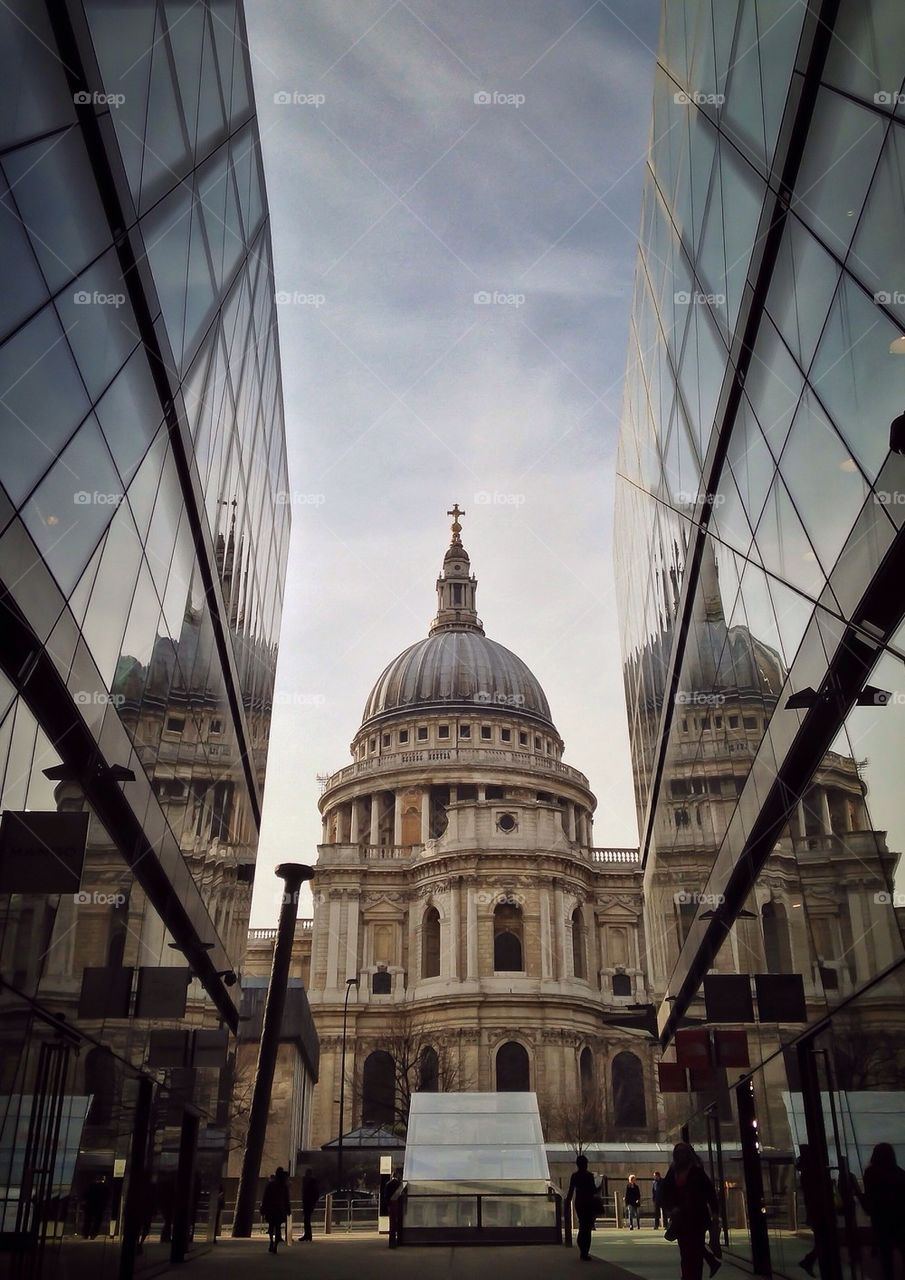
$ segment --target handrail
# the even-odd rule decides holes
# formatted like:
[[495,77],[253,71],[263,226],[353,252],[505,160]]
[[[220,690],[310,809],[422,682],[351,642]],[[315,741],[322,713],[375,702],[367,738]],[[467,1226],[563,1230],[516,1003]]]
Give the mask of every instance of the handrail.
[[546,772],[559,774],[588,790],[589,784],[585,774],[560,760],[534,752],[492,747],[426,747],[382,754],[353,762],[328,776],[323,786],[322,796],[345,781],[367,774],[423,767],[425,763],[444,762],[499,765],[520,768],[529,772]]

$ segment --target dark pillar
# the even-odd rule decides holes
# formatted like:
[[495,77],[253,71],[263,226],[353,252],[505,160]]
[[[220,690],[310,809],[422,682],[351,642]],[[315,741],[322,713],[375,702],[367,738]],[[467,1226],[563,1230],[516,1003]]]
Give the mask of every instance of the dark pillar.
[[[842,1280],[843,1272],[837,1229],[833,1187],[830,1170],[819,1075],[817,1069],[813,1040],[807,1039],[798,1044],[798,1062],[808,1142],[814,1216],[815,1220],[812,1224],[821,1280]],[[837,1161],[840,1153],[837,1145]]]
[[138,1091],[134,1119],[134,1128],[129,1160],[128,1182],[123,1212],[122,1246],[120,1258],[119,1280],[132,1280],[135,1258],[142,1226],[146,1218],[150,1189],[148,1171],[148,1155],[153,1094],[152,1081],[143,1075],[138,1082]]
[[736,1086],[737,1107],[740,1139],[742,1151],[743,1174],[752,1252],[751,1257],[752,1269],[756,1275],[772,1276],[772,1269],[764,1199],[763,1180],[757,1141],[757,1125],[754,1098],[754,1086],[752,1080],[744,1080]]
[[284,863],[276,868],[276,875],[284,880],[285,887],[264,1014],[251,1109],[232,1232],[234,1237],[250,1237],[255,1210],[271,1092],[278,1051],[298,906],[298,894],[302,883],[313,878],[314,868],[302,864]]

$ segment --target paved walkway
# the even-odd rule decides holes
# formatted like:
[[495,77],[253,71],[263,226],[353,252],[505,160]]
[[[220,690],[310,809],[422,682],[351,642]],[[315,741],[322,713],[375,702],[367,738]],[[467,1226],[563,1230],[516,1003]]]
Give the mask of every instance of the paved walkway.
[[[227,1280],[256,1280],[270,1273],[275,1280],[444,1280],[527,1280],[540,1275],[546,1280],[586,1274],[579,1264],[577,1250],[556,1246],[408,1246],[390,1252],[385,1237],[362,1233],[316,1238],[313,1243],[282,1247],[276,1257],[268,1254],[266,1240],[220,1240],[211,1251],[178,1270],[179,1280]],[[634,1232],[596,1231],[587,1274],[600,1280],[677,1280],[679,1273],[677,1248],[662,1239],[662,1234],[651,1229]],[[719,1280],[738,1280],[751,1274],[725,1262],[719,1273]]]

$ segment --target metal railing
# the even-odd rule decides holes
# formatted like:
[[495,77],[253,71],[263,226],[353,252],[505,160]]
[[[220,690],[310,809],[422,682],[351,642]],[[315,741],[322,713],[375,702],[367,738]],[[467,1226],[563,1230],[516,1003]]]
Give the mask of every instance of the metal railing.
[[450,761],[459,764],[493,764],[520,769],[535,773],[544,771],[557,774],[576,783],[585,789],[589,786],[587,777],[580,771],[552,757],[531,752],[488,747],[452,747],[448,748],[427,748],[388,753],[353,762],[329,776],[323,786],[323,795],[342,783],[365,774],[419,768],[429,763]]

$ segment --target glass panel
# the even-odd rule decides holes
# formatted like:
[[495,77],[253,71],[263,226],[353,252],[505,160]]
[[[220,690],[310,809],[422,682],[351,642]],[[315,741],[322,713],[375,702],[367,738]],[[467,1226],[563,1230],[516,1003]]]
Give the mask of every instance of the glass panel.
[[905,29],[898,0],[842,0],[833,27],[833,37],[824,74],[826,82],[844,89],[867,101],[874,101],[874,94],[883,93],[891,96],[901,89],[905,64]]
[[137,345],[139,338],[136,320],[127,296],[116,253],[112,248],[56,297],[56,306],[90,396],[94,399],[103,391]]
[[81,135],[76,128],[61,135],[55,135],[7,154],[2,163],[35,252],[51,291],[56,291],[76,275],[111,242],[110,231]]
[[152,270],[174,356],[178,366],[182,355],[187,265],[192,202],[192,192],[188,186],[181,184],[142,220],[142,231],[148,260]]
[[857,232],[847,266],[886,307],[898,316],[905,326],[905,293],[900,265],[901,251],[901,221],[896,211],[905,207],[905,127],[890,128]]
[[127,172],[130,188],[137,204],[140,187],[144,137],[156,7],[154,0],[84,0],[92,39],[107,92],[119,94],[123,99],[111,113],[118,144]]
[[54,310],[49,306],[0,348],[0,439],[3,456],[3,482],[12,499],[20,503],[34,483],[47,468],[88,410],[89,402]]
[[136,350],[97,405],[96,414],[124,485],[129,485],[161,421],[162,412],[159,398],[149,366],[146,350],[142,347]]
[[16,270],[7,272],[0,300],[0,340],[30,314],[38,309],[46,295],[46,288],[13,198],[4,179],[0,173],[0,260],[16,264]]
[[767,300],[767,309],[802,368],[807,369],[814,354],[840,275],[840,268],[818,242],[792,215],[787,221],[778,261],[772,278]]

